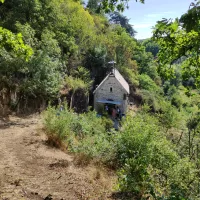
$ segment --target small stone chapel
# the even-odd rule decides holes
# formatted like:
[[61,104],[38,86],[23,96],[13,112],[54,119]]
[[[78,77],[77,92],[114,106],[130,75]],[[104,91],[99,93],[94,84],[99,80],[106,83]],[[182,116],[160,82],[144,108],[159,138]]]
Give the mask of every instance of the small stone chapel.
[[130,92],[129,90],[129,86],[127,82],[115,67],[112,70],[104,79],[93,92],[94,96],[94,109],[98,112],[96,113],[101,113],[105,106],[115,106],[119,108],[120,108],[122,114],[124,115],[126,112],[128,104],[128,97]]

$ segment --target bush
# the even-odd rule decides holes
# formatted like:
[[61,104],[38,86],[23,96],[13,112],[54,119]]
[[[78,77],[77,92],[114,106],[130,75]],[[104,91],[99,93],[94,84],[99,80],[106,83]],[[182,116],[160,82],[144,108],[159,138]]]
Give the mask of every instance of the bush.
[[157,92],[161,93],[162,92],[159,86],[158,87],[155,83],[148,75],[144,74],[140,74],[139,77],[139,87],[142,89],[150,91]]
[[183,104],[183,100],[180,94],[175,94],[172,96],[171,103],[171,104],[178,108],[179,110],[181,108]]
[[147,104],[151,109],[153,112],[157,112],[162,111],[163,107],[163,105],[162,107],[164,101],[165,101],[163,97],[157,93],[153,91],[144,90],[140,90],[139,92],[142,97],[142,102],[143,104]]
[[62,112],[58,109],[56,109],[52,107],[48,107],[48,108],[43,114],[43,119],[46,133],[48,138],[48,142],[51,144],[55,144],[56,147],[60,147],[64,145],[66,140],[67,140],[69,135],[70,135],[71,130],[70,126],[72,123],[74,119],[74,117],[65,107],[65,112]]
[[50,107],[44,113],[44,124],[48,139],[55,146],[61,146],[65,145],[69,151],[75,153],[75,163],[79,165],[87,165],[92,160],[96,162],[105,164],[110,167],[117,169],[119,180],[118,185],[121,192],[129,192],[137,195],[138,199],[143,199],[143,197],[150,196],[154,199],[161,200],[190,200],[197,199],[198,189],[198,171],[196,168],[195,163],[186,156],[182,158],[178,153],[176,145],[166,138],[163,127],[170,128],[176,126],[179,118],[179,113],[176,108],[170,106],[169,102],[161,103],[163,109],[162,113],[152,115],[149,111],[149,107],[147,106],[137,113],[135,117],[127,115],[126,119],[122,122],[123,126],[122,131],[114,132],[111,128],[110,132],[107,131],[111,126],[109,119],[96,117],[96,113],[92,111],[79,115],[70,110],[65,107],[63,111]]
[[[146,196],[151,196],[155,199],[169,200],[190,199],[194,198],[197,193],[197,191],[190,193],[190,187],[196,188],[195,165],[190,162],[189,160],[180,158],[171,142],[166,139],[159,126],[159,123],[156,118],[144,113],[142,113],[133,118],[128,117],[125,123],[123,132],[118,136],[117,151],[117,157],[120,163],[121,168],[118,173],[119,177],[119,190],[126,192],[132,192],[137,194],[139,200]],[[192,180],[194,180],[194,184],[192,184]]]
[[100,118],[96,117],[96,112],[92,111],[85,113],[79,115],[70,110],[65,106],[64,110],[60,111],[59,108],[48,107],[48,109],[43,113],[44,124],[49,143],[57,147],[63,147],[63,146],[67,147],[69,151],[76,153],[84,154],[87,158],[92,159],[99,160],[102,162],[111,164],[114,157],[114,153],[115,149],[113,142],[114,142],[114,136],[108,134],[107,130],[111,130],[113,123],[110,119],[106,119],[105,117]]
[[182,115],[183,113],[178,111],[177,108],[171,105],[170,102],[163,102],[162,107],[162,113],[158,114],[159,121],[161,122],[161,126],[167,129],[165,130],[167,131],[172,128],[183,128],[183,121],[184,115]]
[[[151,168],[158,171],[162,170],[166,171],[169,166],[175,162],[177,156],[169,142],[160,134],[159,130],[158,121],[153,117],[151,117],[147,114],[143,115],[139,115],[132,120],[130,118],[126,123],[123,132],[120,137],[118,145],[118,157],[120,162],[123,166],[119,173],[120,178],[119,182],[119,186],[122,191],[127,191],[137,193],[140,200],[145,193],[151,194],[156,193],[156,189],[164,190],[161,182],[157,182],[158,186],[154,185],[152,178]],[[160,172],[159,176],[163,179],[166,179]]]

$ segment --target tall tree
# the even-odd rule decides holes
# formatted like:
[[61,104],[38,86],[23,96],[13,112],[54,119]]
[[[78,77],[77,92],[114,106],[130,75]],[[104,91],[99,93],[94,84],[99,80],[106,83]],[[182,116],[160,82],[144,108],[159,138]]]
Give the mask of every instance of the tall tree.
[[110,14],[110,22],[117,24],[120,24],[124,29],[125,27],[126,32],[130,34],[130,36],[134,37],[137,32],[133,29],[133,24],[132,26],[129,22],[129,19],[125,16],[116,11],[115,12]]
[[[119,11],[124,11],[125,8],[128,8],[128,4],[129,0],[101,0],[100,7],[107,12],[107,13],[112,12],[117,9]],[[141,3],[144,3],[145,0],[139,0]],[[134,0],[137,2],[138,0]]]
[[143,41],[142,44],[143,46],[144,44],[146,52],[151,52],[152,53],[154,57],[156,57],[159,51],[159,47],[157,43],[151,39],[147,39]]
[[100,1],[101,0],[88,0],[87,7],[91,12],[95,13],[99,13],[100,11],[99,7]]
[[70,103],[70,109],[72,109],[73,105],[75,92],[79,89],[82,89],[87,95],[88,91],[88,88],[90,84],[89,82],[85,82],[85,81],[79,78],[74,78],[71,76],[67,76],[65,80],[65,82],[67,86],[71,91],[72,89],[72,93]]

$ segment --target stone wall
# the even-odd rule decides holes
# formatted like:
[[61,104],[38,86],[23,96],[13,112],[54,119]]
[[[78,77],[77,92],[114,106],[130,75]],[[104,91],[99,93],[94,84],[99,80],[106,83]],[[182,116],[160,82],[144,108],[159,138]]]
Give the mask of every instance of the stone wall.
[[127,102],[127,98],[125,101],[124,98],[124,94],[127,94],[126,90],[123,87],[119,82],[114,76],[110,76],[100,85],[95,93],[94,98],[94,109],[97,110],[99,105],[98,106],[97,100],[107,100],[109,99],[114,101],[118,101],[122,102],[122,105],[120,107],[122,111],[122,112],[126,112]]

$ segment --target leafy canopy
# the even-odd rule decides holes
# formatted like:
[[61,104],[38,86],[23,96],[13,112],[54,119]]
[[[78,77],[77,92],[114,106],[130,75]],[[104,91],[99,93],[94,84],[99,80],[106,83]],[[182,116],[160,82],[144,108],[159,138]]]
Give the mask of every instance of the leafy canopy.
[[[116,8],[119,11],[123,12],[125,8],[128,8],[128,4],[129,0],[102,0],[100,3],[100,7],[108,13],[109,12],[113,12]],[[146,1],[144,0],[139,0],[139,2],[143,3]],[[136,0],[137,3],[138,0]]]
[[[199,1],[196,6],[192,8],[185,14],[179,19],[175,19],[174,21],[165,19],[158,21],[155,27],[153,37],[160,47],[160,50],[158,54],[159,69],[159,73],[164,77],[168,78],[174,75],[174,70],[173,65],[180,59],[184,57],[185,61],[181,63],[182,71],[182,75],[184,80],[188,80],[192,77],[195,78],[196,85],[200,85],[200,67],[199,69],[200,59],[199,55],[200,47],[200,37],[199,33],[200,17],[199,13],[200,11],[198,5]],[[189,23],[192,21],[194,23]]]
[[130,34],[130,36],[134,37],[137,32],[133,29],[133,24],[132,26],[129,22],[129,19],[125,16],[120,13],[115,11],[115,12],[110,14],[110,22],[114,23],[115,24],[120,24],[124,29],[125,27],[126,32]]
[[1,27],[0,28],[0,56],[2,56],[6,54],[6,52],[8,52],[12,53],[13,56],[24,56],[27,61],[33,53],[32,49],[27,45],[25,45],[22,38],[22,34],[20,34],[20,33],[16,35],[14,34],[10,31]]

